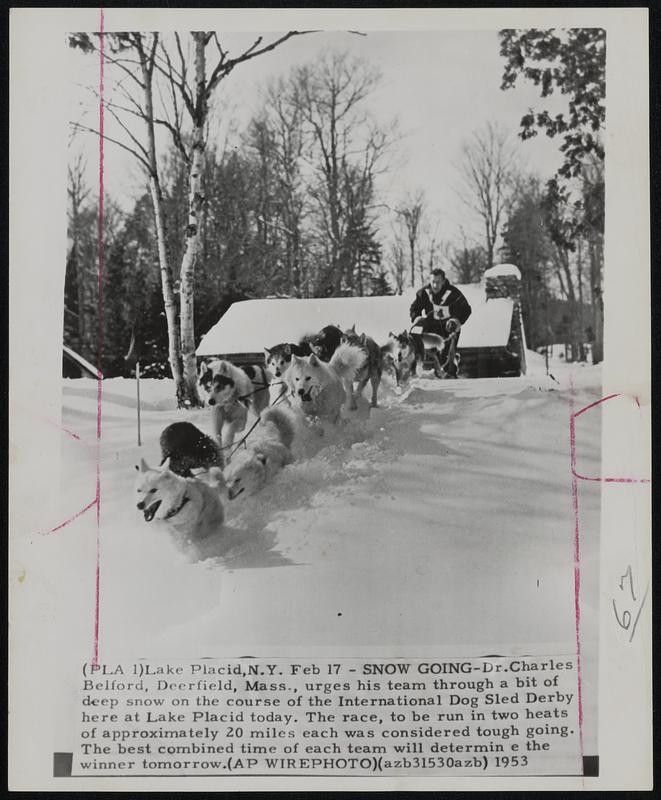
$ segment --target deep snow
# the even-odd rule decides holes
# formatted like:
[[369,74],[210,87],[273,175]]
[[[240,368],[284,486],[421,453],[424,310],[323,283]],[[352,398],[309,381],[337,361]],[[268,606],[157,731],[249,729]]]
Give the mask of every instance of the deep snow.
[[[211,654],[216,645],[388,645],[479,644],[491,649],[501,643],[572,642],[574,617],[573,557],[574,533],[569,462],[569,371],[573,369],[577,408],[599,397],[599,369],[555,365],[555,380],[545,377],[542,358],[530,353],[534,374],[519,378],[446,381],[420,378],[399,394],[389,381],[381,390],[381,407],[370,413],[365,402],[346,425],[319,438],[304,430],[294,447],[298,460],[257,496],[227,503],[227,527],[200,552],[183,552],[158,523],[145,523],[134,506],[134,466],[142,454],[151,464],[159,462],[158,435],[166,424],[185,417],[209,432],[207,411],[176,411],[169,381],[141,381],[143,447],[136,446],[135,381],[114,379],[103,382],[100,542],[101,587],[100,644],[102,652],[152,655]],[[91,380],[64,381],[63,426],[82,440],[63,434],[62,519],[67,518],[95,496],[96,383]],[[64,605],[89,604],[94,589],[95,523],[93,509],[59,531],[39,540],[39,548],[52,565],[62,560],[89,564],[89,573],[62,587]],[[598,487],[581,487],[583,626],[590,633],[596,601],[596,567],[599,519]],[[599,474],[599,414],[583,415],[578,433],[581,470]],[[71,637],[92,636],[91,620],[72,613]]]
[[[319,437],[303,430],[294,447],[298,460],[257,496],[227,503],[227,526],[200,552],[182,551],[159,523],[145,523],[134,504],[135,465],[141,456],[157,464],[159,431],[173,420],[188,419],[210,433],[207,410],[176,411],[170,381],[141,380],[143,447],[137,447],[134,380],[114,379],[103,381],[99,558],[99,656],[103,661],[127,658],[188,658],[256,652],[260,648],[336,648],[348,652],[417,653],[435,647],[447,655],[541,652],[572,655],[576,652],[574,594],[574,520],[571,492],[569,417],[573,400],[576,410],[600,397],[600,369],[552,363],[553,378],[546,376],[542,356],[528,353],[529,374],[520,378],[457,380],[416,379],[401,393],[387,379],[381,387],[380,408],[371,412],[365,400],[346,424]],[[29,563],[33,581],[54,604],[31,609],[40,618],[58,620],[54,635],[60,670],[71,677],[93,652],[97,547],[96,514],[94,507],[54,533],[31,531],[14,548],[15,561]],[[96,487],[96,382],[84,379],[64,381],[61,444],[62,466],[58,521],[67,519],[94,499]],[[596,730],[596,680],[599,526],[599,483],[581,483],[579,490],[581,549],[581,640],[587,753]],[[578,472],[600,474],[600,412],[598,408],[577,423]],[[34,642],[37,653],[50,646]]]

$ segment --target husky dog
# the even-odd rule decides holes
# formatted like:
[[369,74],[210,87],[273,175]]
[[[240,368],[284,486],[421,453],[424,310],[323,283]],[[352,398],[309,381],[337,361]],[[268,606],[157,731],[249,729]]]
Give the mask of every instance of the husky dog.
[[260,424],[255,431],[255,438],[249,441],[248,448],[239,452],[225,472],[225,477],[230,500],[237,498],[240,494],[250,495],[260,490],[267,483],[285,466],[293,462],[294,458],[291,452],[291,447],[294,436],[294,425],[287,411],[277,407],[267,409],[261,414]]
[[435,373],[438,378],[457,378],[461,356],[457,349],[457,334],[452,331],[444,342],[442,347],[439,352],[439,356],[435,360]]
[[356,408],[356,399],[363,391],[368,381],[372,384],[371,407],[377,407],[377,394],[383,370],[383,362],[381,350],[375,341],[364,333],[360,335],[356,334],[355,323],[352,327],[344,332],[342,338],[342,343],[347,343],[359,348],[365,353],[366,359],[363,365],[357,373],[354,379],[358,384],[357,388],[352,394],[352,408]]
[[437,378],[456,377],[460,358],[457,349],[457,339],[461,325],[457,319],[451,318],[445,321],[445,328],[447,335],[443,336],[435,333],[423,332],[420,323],[420,316],[414,323],[409,333],[416,334],[413,340],[417,340],[416,359],[417,372],[422,373],[425,350],[430,352],[434,365],[434,371]]
[[290,365],[291,359],[293,355],[302,356],[310,355],[312,351],[308,342],[301,343],[303,344],[285,343],[278,344],[270,348],[264,348],[265,362],[266,369],[271,377],[270,391],[270,402],[274,403],[283,397],[283,389],[286,395],[286,387],[283,377]]
[[408,381],[412,374],[416,374],[420,367],[418,363],[418,355],[416,348],[415,341],[406,330],[399,334],[389,333],[388,343],[382,348],[385,362],[393,369],[398,386],[404,386]]
[[213,439],[205,434],[190,422],[183,421],[170,424],[161,433],[159,441],[162,455],[161,466],[169,459],[170,469],[175,473],[184,477],[193,477],[192,470],[197,469],[207,470],[213,466],[223,469],[224,459],[221,449]]
[[457,341],[461,327],[459,320],[452,317],[444,321],[444,335],[423,331],[422,323],[425,317],[419,317],[412,322],[414,323],[408,335],[412,335],[416,352],[416,368],[418,373],[422,372],[425,355],[425,351],[429,352],[434,363],[434,373],[437,378],[456,378],[461,356],[457,352]]
[[351,391],[347,392],[345,386],[353,381],[356,374],[364,364],[366,357],[361,349],[345,343],[340,345],[335,351],[329,363],[325,363],[314,353],[308,357],[293,356],[291,365],[286,374],[285,379],[294,405],[301,410],[303,414],[309,417],[318,417],[334,423],[339,421],[341,409]]
[[269,348],[264,347],[265,360],[266,368],[269,373],[276,378],[280,378],[288,368],[291,362],[292,355],[305,356],[312,354],[311,346],[307,343],[300,344],[288,343],[282,343]]
[[334,353],[341,343],[342,337],[342,331],[339,326],[329,325],[323,328],[320,332],[305,337],[300,341],[302,346],[306,344],[310,347],[312,352],[324,361],[329,363]]
[[263,367],[248,367],[242,369],[224,360],[214,360],[201,364],[197,380],[207,399],[207,403],[213,408],[212,419],[214,434],[224,450],[233,444],[236,433],[243,431],[246,425],[248,408],[257,416],[269,405],[268,384],[266,373]]
[[136,485],[137,508],[143,513],[146,523],[155,519],[165,522],[169,528],[183,539],[192,542],[205,538],[221,529],[224,519],[224,511],[221,499],[221,493],[225,487],[225,480],[222,471],[216,467],[211,467],[205,477],[185,478],[174,473],[170,468],[170,460],[166,459],[160,469],[150,468],[142,458],[139,466],[135,466],[139,473]]
[[258,394],[262,394],[261,400],[265,402],[264,407],[269,404],[262,399],[269,393],[266,390],[269,383],[269,376],[263,366],[259,365],[246,364],[239,367],[249,378],[253,386],[254,395],[251,398]]

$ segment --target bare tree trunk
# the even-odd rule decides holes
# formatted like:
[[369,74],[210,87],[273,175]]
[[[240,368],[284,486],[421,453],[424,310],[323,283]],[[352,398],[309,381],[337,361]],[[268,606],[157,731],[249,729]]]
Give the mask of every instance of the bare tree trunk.
[[298,226],[295,226],[291,238],[287,240],[288,250],[291,254],[290,256],[291,270],[291,279],[295,297],[303,297],[302,279],[300,265],[300,245],[299,240],[300,236]]
[[170,264],[170,258],[167,245],[167,228],[161,187],[157,176],[151,175],[150,180],[150,191],[155,218],[159,263],[161,278],[161,285],[168,332],[168,359],[175,384],[178,407],[182,406],[184,401],[183,376],[181,365],[179,345],[179,328],[176,303],[173,289],[172,274]]
[[85,310],[86,304],[85,295],[84,266],[81,256],[81,249],[79,239],[79,200],[77,196],[73,201],[72,219],[73,254],[74,258],[78,313],[77,322],[77,330],[78,334],[77,351],[81,354],[86,354],[86,321]]
[[72,241],[72,252],[76,289],[76,299],[78,311],[77,320],[77,339],[76,348],[78,352],[84,356],[88,355],[87,343],[85,266],[83,261],[80,231],[80,211],[84,200],[88,193],[83,184],[83,172],[84,168],[82,157],[79,156],[73,167],[69,169],[69,196],[71,204],[70,234]]
[[75,268],[77,287],[78,319],[78,343],[77,348],[79,353],[87,356],[87,351],[86,342],[87,338],[86,323],[86,303],[85,280],[85,269],[81,259],[80,248],[76,245],[75,260]]
[[570,260],[568,251],[561,247],[556,247],[559,262],[566,281],[566,295],[569,305],[569,315],[570,319],[569,334],[570,341],[569,346],[572,360],[575,360],[577,356],[576,331],[576,295],[573,278],[572,279]]
[[195,268],[199,253],[201,232],[200,223],[202,205],[204,199],[202,193],[202,174],[205,148],[204,127],[208,111],[208,102],[206,94],[206,62],[205,51],[207,40],[207,33],[193,33],[195,48],[195,66],[196,98],[194,126],[192,136],[192,156],[189,177],[188,216],[180,275],[180,320],[181,352],[183,367],[185,400],[187,405],[194,406],[200,405],[197,389],[197,374],[195,352],[194,319],[194,286]]
[[467,205],[483,220],[485,228],[485,246],[487,257],[487,268],[494,266],[495,256],[495,248],[503,216],[508,205],[508,199],[511,192],[514,174],[515,150],[508,140],[507,134],[496,125],[489,122],[482,129],[474,132],[471,138],[464,143],[462,160],[459,167],[463,183],[463,192],[459,195]]
[[485,224],[486,232],[487,256],[487,269],[493,268],[494,264],[494,243],[495,241],[490,228],[489,220],[487,219]]
[[601,275],[601,269],[603,261],[603,245],[600,237],[595,237],[595,241],[590,243],[590,273],[592,308],[593,345],[592,358],[594,364],[600,363],[603,359],[603,299]]
[[188,222],[185,233],[185,241],[180,276],[180,335],[185,401],[187,405],[196,406],[200,404],[197,389],[197,374],[195,352],[194,321],[194,284],[195,268],[200,247],[200,237],[199,214],[202,205],[201,178],[204,145],[201,128],[196,128],[194,134],[193,157],[191,166]]
[[[147,150],[149,158],[149,183],[155,222],[161,283],[168,334],[168,358],[172,376],[175,382],[175,388],[178,406],[182,406],[184,402],[184,389],[179,346],[179,332],[176,303],[174,294],[170,256],[167,244],[167,224],[159,176],[156,150],[152,85],[153,63],[149,63],[141,39],[137,38],[136,43],[141,65],[145,104],[145,120],[147,128],[148,142]],[[150,57],[154,58],[154,50]]]
[[578,317],[579,329],[577,339],[578,339],[579,361],[586,361],[585,344],[584,304],[583,291],[583,274],[582,242],[579,238],[577,245],[577,277],[578,299],[579,308],[578,309]]

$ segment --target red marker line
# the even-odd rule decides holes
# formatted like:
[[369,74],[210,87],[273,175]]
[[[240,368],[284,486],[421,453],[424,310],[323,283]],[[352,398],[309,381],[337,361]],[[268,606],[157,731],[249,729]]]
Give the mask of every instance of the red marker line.
[[62,431],[71,437],[79,441],[82,441],[81,437],[77,434],[60,425],[57,427],[60,427]]
[[650,479],[642,478],[607,477],[589,476],[585,476],[578,473],[572,469],[572,473],[578,480],[609,483],[634,484],[642,483],[645,484],[652,482]]
[[[576,471],[576,418],[587,411],[592,409],[611,399],[620,396],[620,393],[611,394],[589,404],[578,411],[574,412],[574,384],[570,376],[570,416],[569,421],[571,488],[572,506],[574,517],[574,577],[575,611],[576,648],[577,656],[577,689],[578,711],[579,739],[581,759],[584,755],[583,724],[582,678],[581,672],[580,597],[581,572],[580,567],[580,522],[578,492],[578,480],[608,483],[634,484],[639,483],[650,483],[650,479],[644,479],[613,477],[595,477],[582,475]],[[635,401],[640,409],[639,399],[635,397]]]
[[91,502],[71,517],[67,519],[55,527],[45,532],[41,533],[41,535],[48,535],[57,531],[63,528],[73,521],[79,517],[88,510],[97,504],[97,498],[91,501]]
[[[615,393],[608,396],[606,396],[582,408],[578,411],[573,414],[574,417],[577,417],[587,411],[609,400],[620,396],[620,393]],[[573,390],[573,384],[572,386],[572,392]]]
[[578,712],[579,742],[581,761],[584,755],[583,722],[582,677],[581,671],[580,596],[581,575],[580,570],[580,523],[578,493],[578,482],[575,469],[576,461],[576,442],[575,419],[578,414],[604,400],[594,403],[577,413],[574,413],[574,388],[573,381],[570,376],[570,397],[571,411],[569,421],[570,453],[571,487],[572,506],[574,517],[574,589],[575,623],[577,666],[577,690]]
[[98,228],[98,275],[97,324],[97,404],[96,501],[96,520],[97,524],[94,625],[94,636],[92,665],[98,665],[99,649],[100,589],[100,522],[101,500],[100,456],[102,409],[102,384],[101,369],[103,346],[103,310],[104,244],[104,93],[104,10],[100,8],[99,61],[99,205]]
[[[615,477],[585,476],[577,472],[575,468],[575,452],[572,464],[572,475],[580,480],[596,482],[630,484],[636,484],[640,483],[647,484],[651,482],[651,479],[641,478]],[[587,411],[611,399],[621,396],[621,393],[614,393],[591,403],[571,415],[571,425],[573,425],[575,418]],[[637,395],[634,399],[639,409],[640,403]]]

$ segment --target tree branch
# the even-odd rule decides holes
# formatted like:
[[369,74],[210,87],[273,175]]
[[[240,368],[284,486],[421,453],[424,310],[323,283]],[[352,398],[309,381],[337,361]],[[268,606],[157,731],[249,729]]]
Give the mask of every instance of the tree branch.
[[207,85],[206,92],[210,94],[223,77],[227,75],[235,66],[265,53],[271,51],[292,37],[318,31],[290,31],[275,41],[257,50],[262,40],[261,35],[242,55],[224,62],[222,57],[218,64],[217,64]]
[[168,66],[167,71],[155,61],[154,63],[156,68],[172,85],[177,87],[188,111],[193,120],[195,117],[195,110],[191,94],[190,95],[186,80],[185,61],[181,47],[179,36],[176,32],[175,37],[179,54],[182,64],[182,72],[177,74],[172,65],[170,57],[162,42],[161,47]]
[[104,105],[118,124],[129,137],[134,144],[146,159],[150,158],[148,152],[142,144],[123,122],[108,103],[104,102]]
[[[104,60],[117,66],[125,72],[127,76],[131,77],[143,90],[144,88],[144,84],[137,77],[133,71],[132,71],[122,63],[123,59],[118,59],[111,56],[104,50],[103,56]],[[100,48],[90,40],[90,45],[95,52],[99,54],[101,53]]]
[[113,143],[130,153],[143,165],[148,174],[151,174],[151,169],[148,162],[137,152],[125,144],[113,138],[101,133],[97,130],[81,124],[77,122],[72,122],[71,125],[77,130],[87,131],[96,135],[105,140]]

